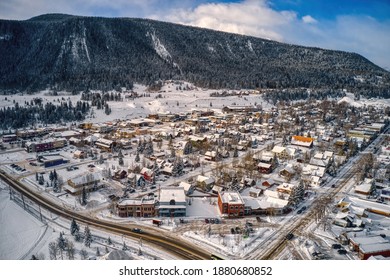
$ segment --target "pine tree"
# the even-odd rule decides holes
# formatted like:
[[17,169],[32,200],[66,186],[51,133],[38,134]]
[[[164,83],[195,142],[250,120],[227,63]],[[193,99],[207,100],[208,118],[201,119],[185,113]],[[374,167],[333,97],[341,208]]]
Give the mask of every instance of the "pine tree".
[[122,250],[124,251],[128,250],[128,248],[125,242],[123,242],[123,245]]
[[118,164],[121,166],[125,165],[124,164],[122,150],[120,149],[118,153]]
[[54,179],[53,184],[53,191],[57,193],[61,192],[60,184],[59,183],[57,179]]
[[153,143],[151,139],[150,137],[150,139],[145,145],[144,151],[143,152],[145,156],[149,156],[153,154],[154,150],[153,147]]
[[51,170],[49,174],[49,179],[51,182],[51,184],[54,178],[53,172]]
[[238,151],[237,147],[234,148],[233,157],[236,158],[238,157]]
[[142,153],[144,150],[145,146],[144,142],[140,139],[138,143],[137,150],[138,153]]
[[191,142],[188,142],[187,144],[186,142],[183,153],[186,155],[191,154],[193,149]]
[[62,251],[64,251],[66,249],[67,245],[66,239],[64,237],[62,232],[60,232],[60,235],[57,241],[59,249]]
[[179,157],[178,157],[173,164],[172,172],[172,176],[175,177],[181,176],[184,172],[184,165],[183,160]]
[[135,162],[139,162],[140,160],[139,152],[137,151],[135,159]]
[[305,191],[303,182],[301,181],[298,185],[293,187],[291,191],[291,193],[289,197],[289,204],[294,207],[295,207],[303,200]]
[[87,193],[85,187],[83,187],[81,197],[81,205],[85,206],[87,203]]
[[76,231],[74,235],[74,238],[76,242],[81,242],[82,241],[82,237],[80,232],[78,231]]
[[84,234],[84,242],[85,246],[90,247],[90,246],[92,242],[92,236],[89,228],[88,225],[85,227]]
[[44,181],[45,183],[43,175],[40,175],[38,183],[40,184],[38,185],[44,185]]
[[79,232],[79,226],[76,221],[75,219],[72,219],[71,225],[70,232],[72,236],[76,236],[74,235]]
[[111,109],[108,104],[107,102],[104,107],[104,110],[106,115],[110,115],[111,113]]

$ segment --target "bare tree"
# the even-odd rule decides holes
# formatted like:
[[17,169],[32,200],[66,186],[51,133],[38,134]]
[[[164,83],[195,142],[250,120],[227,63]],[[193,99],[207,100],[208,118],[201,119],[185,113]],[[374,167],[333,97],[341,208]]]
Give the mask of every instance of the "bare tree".
[[85,249],[82,249],[82,251],[81,249],[79,253],[81,258],[82,259],[84,260],[88,258],[88,253]]
[[49,251],[50,259],[53,260],[57,260],[57,258],[59,254],[60,249],[59,248],[57,242],[54,241],[49,243]]
[[67,246],[66,250],[67,256],[69,260],[73,260],[75,255],[75,247],[73,242],[68,240],[67,242]]

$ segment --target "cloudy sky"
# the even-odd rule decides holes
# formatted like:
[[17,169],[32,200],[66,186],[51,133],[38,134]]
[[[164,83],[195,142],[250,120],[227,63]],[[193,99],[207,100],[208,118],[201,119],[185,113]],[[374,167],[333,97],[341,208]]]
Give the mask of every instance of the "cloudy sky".
[[0,0],[0,19],[9,19],[24,20],[45,13],[62,13],[91,16],[148,18],[242,34],[271,39],[283,42],[302,45],[356,52],[364,56],[376,64],[390,71],[390,0],[54,0]]

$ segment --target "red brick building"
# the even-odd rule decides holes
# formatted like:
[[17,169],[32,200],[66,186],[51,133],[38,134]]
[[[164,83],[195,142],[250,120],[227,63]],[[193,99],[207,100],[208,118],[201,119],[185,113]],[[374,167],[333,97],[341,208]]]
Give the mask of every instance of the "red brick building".
[[156,205],[157,201],[152,197],[147,196],[141,199],[126,199],[119,202],[118,201],[117,208],[118,216],[121,217],[152,217],[156,216]]
[[244,202],[241,196],[238,192],[219,192],[218,195],[218,203],[219,209],[222,215],[226,215],[228,217],[240,217],[244,216],[245,203]]

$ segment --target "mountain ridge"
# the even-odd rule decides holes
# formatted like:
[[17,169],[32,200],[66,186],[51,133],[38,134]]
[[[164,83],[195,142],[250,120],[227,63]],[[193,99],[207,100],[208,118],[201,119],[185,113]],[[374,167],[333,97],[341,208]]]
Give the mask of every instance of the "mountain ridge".
[[236,34],[148,19],[90,17],[61,14],[46,14],[22,21],[0,20],[0,90],[24,90],[30,92],[47,88],[62,90],[79,91],[94,89],[108,90],[123,87],[131,88],[133,83],[150,84],[158,80],[171,79],[186,80],[202,87],[215,88],[330,88],[334,89],[347,88],[360,90],[381,89],[389,90],[390,73],[381,68],[359,54],[341,51],[287,44],[251,36]]

